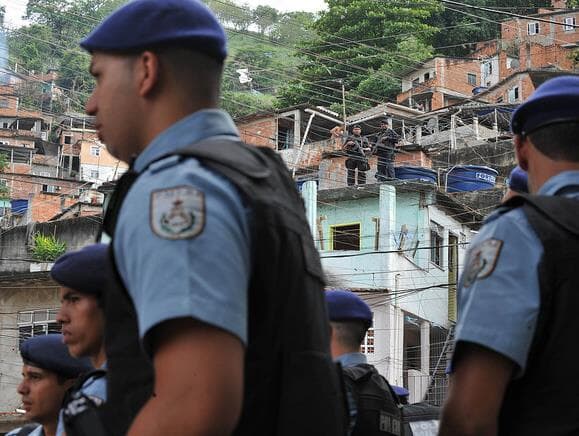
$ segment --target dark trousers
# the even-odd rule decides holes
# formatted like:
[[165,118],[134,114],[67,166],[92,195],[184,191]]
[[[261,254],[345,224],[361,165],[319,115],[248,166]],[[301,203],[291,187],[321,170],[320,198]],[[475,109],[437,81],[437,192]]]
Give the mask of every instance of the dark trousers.
[[357,176],[357,184],[366,184],[366,171],[360,169],[365,167],[365,163],[358,159],[350,159],[350,158],[345,161],[345,165],[347,169],[347,185],[352,186],[356,184],[356,170],[358,171]]
[[395,177],[394,163],[393,160],[385,159],[378,157],[376,179],[381,180],[390,179],[394,179]]

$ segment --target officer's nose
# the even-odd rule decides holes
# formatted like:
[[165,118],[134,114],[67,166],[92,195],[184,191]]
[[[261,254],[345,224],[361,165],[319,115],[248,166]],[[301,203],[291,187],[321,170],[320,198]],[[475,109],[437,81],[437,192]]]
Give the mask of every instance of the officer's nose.
[[26,380],[22,380],[18,386],[17,389],[18,394],[22,395],[26,395],[29,391],[28,386]]
[[56,321],[61,324],[67,323],[68,322],[68,318],[66,315],[64,308],[61,306],[58,311],[56,318]]

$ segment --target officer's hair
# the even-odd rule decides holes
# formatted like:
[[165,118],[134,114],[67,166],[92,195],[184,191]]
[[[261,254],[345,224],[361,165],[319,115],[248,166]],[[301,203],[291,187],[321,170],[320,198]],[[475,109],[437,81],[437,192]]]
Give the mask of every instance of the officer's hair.
[[579,138],[579,122],[569,122],[550,125],[531,133],[529,137],[534,146],[543,154],[553,160],[558,161],[562,161],[579,162],[579,146],[576,139]]
[[162,74],[169,75],[169,80],[177,82],[181,90],[186,97],[197,100],[211,100],[218,101],[221,77],[223,69],[223,62],[217,60],[203,53],[186,48],[168,47],[160,47],[154,50],[160,58],[162,69]]
[[69,380],[77,378],[75,377],[68,377],[66,376],[51,370],[44,368],[43,368],[36,363],[25,359],[23,359],[23,363],[26,365],[36,367],[53,373],[56,375],[57,383],[60,385],[62,385]]
[[332,333],[333,337],[343,346],[354,351],[359,349],[363,342],[367,331],[367,324],[361,321],[332,321],[331,324],[333,330]]

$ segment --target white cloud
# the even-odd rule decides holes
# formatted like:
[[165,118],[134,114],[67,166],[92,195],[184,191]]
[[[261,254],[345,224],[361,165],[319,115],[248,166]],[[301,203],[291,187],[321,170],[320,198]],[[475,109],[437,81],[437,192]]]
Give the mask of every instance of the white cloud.
[[253,7],[260,5],[267,5],[275,8],[281,11],[303,11],[316,12],[326,8],[327,6],[323,0],[236,0],[236,3],[241,4],[246,3]]
[[0,0],[0,6],[5,6],[6,9],[5,26],[9,28],[19,27],[24,23],[22,19],[26,11],[27,0]]

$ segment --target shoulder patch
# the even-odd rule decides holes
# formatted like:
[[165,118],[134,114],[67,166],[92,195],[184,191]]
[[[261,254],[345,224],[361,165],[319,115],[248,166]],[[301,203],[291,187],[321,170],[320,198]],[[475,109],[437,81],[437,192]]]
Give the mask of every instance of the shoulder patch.
[[171,188],[159,190],[151,192],[150,213],[150,224],[153,232],[161,238],[174,240],[189,239],[194,237],[202,233],[205,223],[205,200],[204,193],[190,186],[179,186]]
[[465,269],[464,274],[463,286],[466,288],[471,286],[476,281],[490,276],[494,270],[503,245],[503,241],[496,239],[487,239],[473,248],[469,256],[468,263]]

